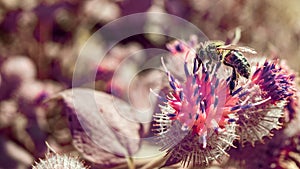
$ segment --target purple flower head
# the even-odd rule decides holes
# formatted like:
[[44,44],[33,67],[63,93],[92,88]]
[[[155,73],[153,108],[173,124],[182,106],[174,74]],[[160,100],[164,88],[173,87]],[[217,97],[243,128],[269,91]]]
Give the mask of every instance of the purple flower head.
[[282,126],[280,119],[284,117],[285,107],[290,99],[295,95],[294,79],[295,75],[291,74],[285,69],[278,65],[278,60],[269,61],[265,60],[264,64],[260,67],[258,62],[252,77],[244,83],[239,85],[243,86],[236,90],[235,94],[239,95],[239,104],[235,107],[241,109],[237,112],[238,118],[238,122],[237,133],[240,137],[240,141],[244,146],[244,143],[249,142],[254,146],[255,142],[258,141],[264,142],[263,139],[266,136],[270,137],[274,135],[270,132],[274,129],[280,129]]
[[290,97],[295,93],[294,83],[293,83],[295,76],[294,74],[289,74],[289,72],[278,64],[278,59],[271,61],[266,60],[263,66],[258,66],[251,79],[253,83],[254,83],[260,86],[261,90],[263,91],[262,95],[265,99],[270,97],[272,102],[275,103],[281,100],[285,100]]

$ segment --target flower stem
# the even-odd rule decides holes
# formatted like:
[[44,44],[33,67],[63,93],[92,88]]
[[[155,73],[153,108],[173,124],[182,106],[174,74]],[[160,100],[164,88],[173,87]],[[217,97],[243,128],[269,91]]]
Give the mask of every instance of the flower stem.
[[130,156],[126,158],[127,160],[127,164],[129,169],[135,169],[135,166],[133,158]]

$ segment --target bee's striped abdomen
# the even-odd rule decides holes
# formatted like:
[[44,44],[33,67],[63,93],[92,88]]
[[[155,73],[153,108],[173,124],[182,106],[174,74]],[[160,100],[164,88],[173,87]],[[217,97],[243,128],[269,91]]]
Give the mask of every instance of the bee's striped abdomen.
[[226,54],[224,61],[228,64],[232,66],[236,69],[237,73],[246,78],[249,78],[251,70],[250,67],[250,65],[247,60],[241,52],[235,51],[231,51],[227,56]]

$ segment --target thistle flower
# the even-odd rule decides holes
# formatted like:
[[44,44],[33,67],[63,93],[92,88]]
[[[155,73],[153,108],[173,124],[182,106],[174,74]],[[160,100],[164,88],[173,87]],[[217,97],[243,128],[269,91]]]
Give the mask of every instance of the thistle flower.
[[78,161],[78,159],[65,155],[51,155],[46,157],[46,160],[40,160],[40,162],[35,164],[32,169],[86,169],[82,163],[83,162]]
[[54,153],[51,153],[47,154],[45,159],[35,163],[36,164],[32,166],[32,169],[86,169],[86,168],[82,162],[81,162],[76,158],[72,157],[68,155],[61,155]]
[[270,137],[274,135],[271,132],[272,129],[280,129],[283,124],[279,122],[280,118],[284,117],[284,110],[288,100],[290,98],[295,94],[295,90],[293,81],[295,75],[287,73],[289,72],[278,65],[278,60],[269,61],[265,60],[264,64],[260,67],[257,63],[256,69],[252,76],[245,84],[240,84],[244,87],[241,87],[235,91],[235,94],[239,95],[239,102],[236,106],[231,109],[241,109],[237,112],[238,118],[238,122],[237,133],[240,137],[240,141],[242,145],[246,142],[250,142],[254,146],[255,142],[259,140],[263,143],[263,137],[268,136]]
[[[154,115],[154,130],[160,135],[159,142],[163,146],[162,150],[168,149],[167,153],[168,159],[164,165],[167,166],[177,163],[181,161],[184,166],[189,166],[191,160],[193,166],[200,166],[207,165],[214,160],[219,160],[222,155],[226,154],[225,150],[232,145],[232,142],[238,137],[234,134],[236,117],[234,115],[235,111],[231,111],[231,109],[238,101],[238,96],[231,96],[226,81],[223,79],[218,79],[216,72],[208,73],[204,67],[202,67],[202,72],[197,72],[198,68],[195,60],[192,73],[191,74],[188,67],[187,58],[190,55],[187,53],[184,65],[184,69],[186,77],[186,81],[182,84],[169,73],[162,59],[162,63],[168,76],[171,89],[171,91],[167,97],[162,99],[164,100],[164,104],[160,106],[161,108],[161,112]],[[213,70],[217,71],[220,66],[220,63],[213,65]]]

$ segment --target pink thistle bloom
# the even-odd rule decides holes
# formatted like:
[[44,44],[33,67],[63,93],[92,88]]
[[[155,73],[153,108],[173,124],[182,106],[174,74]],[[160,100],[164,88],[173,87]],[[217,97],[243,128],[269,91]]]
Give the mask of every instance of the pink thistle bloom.
[[[219,159],[222,155],[226,154],[225,150],[232,145],[233,140],[237,138],[235,134],[235,121],[237,120],[234,114],[237,111],[232,111],[232,107],[236,105],[239,100],[238,96],[231,96],[228,86],[225,79],[218,79],[216,72],[221,65],[220,63],[213,65],[213,73],[208,73],[203,66],[202,71],[198,72],[197,65],[195,61],[192,73],[189,70],[187,60],[185,58],[184,68],[186,79],[182,84],[169,73],[162,59],[162,63],[168,76],[171,91],[164,100],[164,104],[160,106],[161,108],[161,112],[154,115],[155,127],[154,131],[155,131],[161,136],[159,141],[163,146],[162,150],[168,149],[168,159],[164,166],[168,166],[182,161],[184,166],[188,166],[191,160],[194,166],[208,165],[211,161]],[[187,58],[189,53],[187,53],[186,58]]]
[[[205,149],[206,138],[208,129],[213,129],[218,132],[224,129],[225,125],[236,120],[233,115],[234,111],[231,111],[232,106],[236,105],[238,101],[238,96],[231,96],[225,80],[219,80],[216,76],[212,76],[202,68],[202,73],[195,73],[197,72],[189,73],[186,60],[184,66],[186,74],[186,81],[183,83],[179,83],[168,71],[165,66],[163,60],[162,62],[164,67],[166,71],[169,78],[169,82],[172,90],[166,99],[167,99],[166,105],[171,108],[171,111],[166,112],[168,117],[172,120],[179,121],[182,125],[181,130],[192,130],[192,133],[202,137],[203,145]],[[219,65],[215,65],[218,67]]]
[[[169,78],[170,85],[173,89],[166,99],[167,99],[166,104],[171,107],[173,111],[168,112],[167,116],[172,120],[178,120],[182,125],[182,130],[192,130],[194,134],[201,136],[206,136],[207,129],[210,128],[214,129],[217,131],[222,130],[229,121],[234,122],[235,118],[232,116],[230,119],[229,114],[233,114],[233,111],[230,111],[231,107],[237,103],[238,99],[237,97],[234,97],[229,94],[229,90],[225,81],[217,79],[216,76],[211,76],[203,70],[201,74],[194,73],[190,74],[187,69],[187,62],[185,62],[186,72],[186,82],[180,83],[168,72],[166,68],[165,68]],[[205,140],[202,141],[206,142]]]

